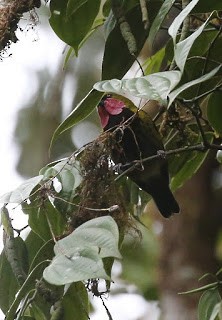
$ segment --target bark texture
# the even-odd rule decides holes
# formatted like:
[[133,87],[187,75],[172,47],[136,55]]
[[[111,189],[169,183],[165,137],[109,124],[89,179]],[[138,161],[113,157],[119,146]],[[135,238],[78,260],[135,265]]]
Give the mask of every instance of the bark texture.
[[193,178],[188,181],[177,193],[177,199],[181,208],[181,214],[173,217],[167,221],[163,221],[162,246],[160,264],[160,269],[159,286],[161,297],[162,318],[165,320],[197,320],[197,307],[200,294],[184,295],[178,295],[178,292],[186,291],[204,284],[204,281],[198,282],[199,278],[208,272],[215,273],[218,269],[218,263],[215,254],[215,245],[218,229],[221,224],[214,199],[211,180],[213,169],[212,160],[208,160]]

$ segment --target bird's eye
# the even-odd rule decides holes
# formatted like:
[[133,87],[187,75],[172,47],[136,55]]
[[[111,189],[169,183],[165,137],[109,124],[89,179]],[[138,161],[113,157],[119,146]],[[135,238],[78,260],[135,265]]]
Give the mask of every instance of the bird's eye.
[[98,106],[104,107],[104,103],[107,98],[111,98],[113,96],[111,94],[107,94],[103,96]]

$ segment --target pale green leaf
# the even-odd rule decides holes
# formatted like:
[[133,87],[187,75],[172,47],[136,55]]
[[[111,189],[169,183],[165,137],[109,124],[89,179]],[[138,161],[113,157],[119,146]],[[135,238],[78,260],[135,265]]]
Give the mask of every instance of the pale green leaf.
[[101,217],[90,220],[80,226],[76,229],[68,236],[58,241],[55,245],[54,250],[57,255],[67,251],[68,249],[73,248],[79,247],[81,248],[85,247],[94,246],[98,248],[100,252],[99,255],[103,258],[111,256],[114,257],[121,258],[118,248],[119,238],[119,233],[118,228],[114,220],[109,216],[104,216],[106,217]]
[[221,307],[221,302],[218,302],[214,307],[209,320],[215,320],[219,314]]
[[99,92],[94,90],[91,90],[88,94],[76,107],[68,116],[59,126],[54,133],[53,136],[50,147],[51,148],[53,143],[58,137],[61,134],[72,127],[76,124],[81,121],[85,118],[93,111],[100,101],[103,95]]
[[19,187],[12,191],[7,193],[0,197],[0,203],[20,203],[28,198],[29,198],[30,195],[33,189],[42,181],[43,177],[43,175],[39,175],[39,176],[34,177],[27,180],[19,186]]
[[127,79],[121,80],[115,79],[104,81],[97,82],[94,86],[96,90],[104,92],[111,92],[121,94],[127,93],[137,97],[143,98],[151,100],[156,100],[163,104],[167,102],[167,98],[172,89],[178,84],[181,78],[181,71],[168,71],[156,73],[142,77],[131,79]]
[[174,20],[170,27],[169,27],[168,31],[169,35],[173,38],[174,43],[176,43],[176,38],[180,27],[184,20],[192,10],[198,2],[200,0],[192,0],[180,13]]
[[194,42],[197,38],[203,31],[211,16],[205,21],[205,23],[200,26],[197,30],[188,37],[182,41],[181,41],[174,46],[175,61],[180,70],[183,72],[186,61],[191,48]]
[[177,96],[182,92],[190,87],[203,82],[211,78],[218,72],[221,67],[221,65],[212,70],[208,73],[204,75],[197,79],[191,81],[187,83],[186,83],[180,87],[173,91],[169,94],[169,102],[168,106],[170,106]]
[[79,248],[79,247],[67,249],[62,255],[62,252],[54,258],[49,266],[44,270],[43,275],[44,279],[48,282],[52,284],[58,285],[62,285],[85,280],[93,278],[98,278],[109,279],[104,269],[102,260],[98,253],[98,248],[91,246],[89,247]]
[[220,294],[219,293],[217,289],[211,289],[213,290],[208,290],[203,293],[200,299],[198,307],[198,320],[210,320],[215,307],[215,305],[216,305],[221,302]]
[[151,46],[153,45],[153,42],[156,36],[156,35],[160,28],[168,12],[172,6],[175,1],[176,0],[165,0],[162,5],[154,20],[150,29],[148,40]]

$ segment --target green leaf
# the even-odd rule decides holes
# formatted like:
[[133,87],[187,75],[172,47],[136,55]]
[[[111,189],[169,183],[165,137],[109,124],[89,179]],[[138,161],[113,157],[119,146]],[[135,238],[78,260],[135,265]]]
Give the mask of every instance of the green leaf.
[[42,181],[43,177],[44,176],[40,175],[35,177],[34,177],[27,180],[23,183],[17,188],[13,191],[9,192],[4,195],[0,197],[0,203],[20,203],[23,201],[28,199],[33,189]]
[[19,287],[18,283],[13,273],[10,265],[5,255],[4,251],[3,251],[0,256],[0,284],[1,282],[0,289],[0,306],[1,310],[5,313],[7,312],[14,299],[16,294]]
[[211,314],[211,316],[209,320],[215,320],[219,314],[220,313],[221,305],[221,301],[215,305],[213,310]]
[[26,239],[25,240],[26,247],[28,252],[29,266],[31,265],[33,260],[40,248],[44,245],[44,241],[34,232],[31,230],[28,235]]
[[99,92],[95,90],[91,90],[89,93],[76,107],[60,125],[56,130],[53,135],[51,143],[50,148],[54,142],[58,137],[61,134],[72,127],[76,124],[81,121],[89,115],[96,107],[99,103],[103,95]]
[[111,279],[105,272],[102,258],[109,257],[116,257],[120,258],[121,256],[118,250],[119,236],[118,228],[114,220],[110,216],[106,216],[93,219],[83,224],[72,232],[70,235],[58,241],[55,245],[54,250],[56,255],[51,264],[44,270],[44,277],[46,281],[53,284],[60,285],[95,278],[101,278],[109,280]]
[[[191,178],[197,171],[200,167],[204,161],[208,153],[208,151],[206,152],[194,151],[193,152],[189,152],[189,156],[188,159],[186,155],[184,158],[182,154],[181,154],[176,157],[174,157],[174,161],[176,162],[180,162],[181,163],[181,159],[182,161],[183,165],[179,171],[175,174],[171,180],[171,187],[172,191],[174,191],[183,185],[185,181]],[[209,134],[206,134],[207,139],[210,143],[213,139],[213,135],[212,133],[207,133]],[[201,137],[200,136],[196,143],[200,143],[201,139]],[[173,163],[170,165],[173,166]]]
[[193,33],[188,37],[182,41],[181,41],[174,46],[174,55],[175,61],[180,70],[183,72],[185,64],[191,48],[194,42],[200,35],[203,31],[206,25],[211,17],[211,14],[207,20],[206,20],[204,24],[203,24]]
[[147,59],[143,65],[143,67],[145,75],[147,75],[155,73],[160,71],[164,59],[165,53],[165,47],[158,51],[153,55]]
[[218,134],[222,135],[222,120],[221,122],[222,116],[222,108],[221,104],[222,98],[222,92],[218,91],[216,91],[210,95],[207,106],[207,117],[211,125],[215,130]]
[[222,2],[217,0],[205,1],[207,0],[199,0],[198,4],[195,7],[193,11],[193,12],[198,13],[202,13],[211,12],[215,10],[222,10]]
[[213,290],[208,290],[202,294],[202,295],[199,302],[198,309],[198,320],[210,320],[211,318],[212,313],[216,304],[220,302],[221,302],[220,294],[219,293],[217,289],[211,289]]
[[[130,54],[126,43],[123,38],[120,32],[119,25],[116,25],[113,29],[108,36],[105,46],[102,68],[102,79],[109,79],[116,78],[121,79],[124,75],[129,69],[135,61],[135,57]],[[148,34],[148,30],[144,30],[144,26],[142,22],[140,6],[136,5],[130,10],[126,14],[126,19],[130,26],[132,32],[137,42],[137,51],[136,55],[138,55],[142,48],[144,44]],[[151,22],[152,22],[160,7],[161,1],[149,2],[149,17]]]
[[20,289],[17,294],[15,299],[9,309],[6,317],[5,320],[14,320],[15,318],[16,313],[20,303],[29,292],[31,290],[35,287],[36,280],[41,278],[43,269],[45,268],[48,263],[48,261],[43,261],[33,269]]
[[197,79],[196,79],[184,84],[175,90],[170,93],[169,96],[169,102],[168,106],[169,108],[177,96],[185,90],[195,85],[203,82],[207,80],[212,78],[219,70],[221,67],[221,65],[219,65],[219,66],[215,68],[208,73],[202,76]]
[[76,54],[78,53],[79,45],[83,40],[90,30],[97,15],[100,7],[100,0],[89,1],[85,1],[65,0],[64,1],[58,0],[50,0],[50,6],[51,16],[49,20],[51,26],[55,33],[65,42],[71,46],[75,49]]
[[162,5],[154,20],[150,29],[148,40],[150,45],[153,46],[153,43],[157,33],[159,30],[166,16],[173,4],[174,4],[175,0],[165,0]]
[[50,260],[52,259],[54,255],[54,251],[53,250],[54,244],[53,240],[48,240],[50,241],[45,242],[39,249],[36,253],[32,260],[30,264],[29,273],[39,264],[43,261]]
[[176,43],[176,38],[180,27],[184,20],[189,14],[198,2],[200,0],[192,0],[177,16],[174,20],[170,27],[169,26],[168,32],[171,37],[172,37],[174,44]]
[[71,284],[65,294],[62,300],[62,304],[64,312],[64,316],[63,320],[87,320],[90,318],[88,317],[89,311],[89,304],[87,291],[85,285],[81,282],[78,282]]
[[43,276],[46,281],[52,284],[57,285],[62,285],[85,280],[93,278],[98,278],[109,279],[104,270],[102,260],[98,252],[98,248],[91,246],[90,247],[80,248],[79,247],[68,249],[62,254],[57,255],[52,261],[50,265],[44,270]]
[[68,17],[74,14],[81,6],[85,4],[88,0],[68,0],[67,6],[67,10],[66,14],[67,16]]
[[121,258],[118,248],[119,238],[119,233],[117,225],[113,219],[109,216],[104,216],[106,217],[101,217],[90,220],[80,226],[76,229],[68,236],[60,240],[56,243],[54,248],[55,254],[59,255],[61,252],[65,252],[69,249],[72,248],[81,247],[79,248],[92,246],[93,247],[97,247],[100,252],[99,255],[103,258],[112,256],[113,257]]
[[94,86],[95,90],[106,92],[111,92],[121,94],[127,93],[137,97],[143,98],[151,100],[157,100],[162,104],[167,103],[167,98],[171,90],[177,85],[180,80],[181,76],[181,71],[167,71],[165,72],[161,72],[141,77],[131,79],[127,79],[121,80],[115,79],[104,81],[97,82]]
[[27,204],[23,204],[23,210],[25,210],[29,215],[29,225],[34,232],[41,238],[45,241],[52,239],[52,236],[51,231],[53,232],[54,236],[60,236],[64,231],[66,225],[66,221],[64,216],[53,206],[49,200],[45,201],[42,205],[38,207],[35,203]]

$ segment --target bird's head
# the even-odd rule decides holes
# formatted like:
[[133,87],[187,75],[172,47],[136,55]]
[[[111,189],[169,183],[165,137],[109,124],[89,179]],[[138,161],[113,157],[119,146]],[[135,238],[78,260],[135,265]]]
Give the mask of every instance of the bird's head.
[[102,127],[105,128],[109,122],[110,116],[119,115],[123,110],[126,106],[124,102],[115,98],[114,98],[110,95],[105,95],[101,101],[98,106],[98,111]]

